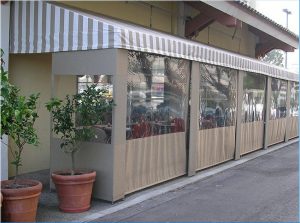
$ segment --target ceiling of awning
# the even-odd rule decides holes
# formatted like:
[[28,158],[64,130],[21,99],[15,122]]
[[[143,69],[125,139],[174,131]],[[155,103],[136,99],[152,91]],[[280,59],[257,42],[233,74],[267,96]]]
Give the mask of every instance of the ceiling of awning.
[[213,1],[197,2],[197,4],[202,4],[220,13],[224,13],[234,18],[237,18],[244,23],[248,25],[250,31],[258,37],[258,41],[256,47],[256,57],[263,57],[265,54],[274,49],[280,49],[288,52],[292,52],[299,47],[299,36],[293,33],[260,13],[254,9],[242,2],[243,1]]
[[52,3],[39,1],[22,1],[12,3],[11,32],[10,37],[10,53],[36,53],[59,52],[89,50],[113,48],[125,49],[153,53],[173,57],[186,59],[228,67],[235,69],[259,73],[283,79],[298,81],[298,75],[282,68],[259,61],[245,56],[219,49],[196,42],[138,26],[86,13],[76,9],[72,9],[61,5],[56,5]]
[[295,48],[291,46],[290,45],[278,40],[270,35],[263,32],[255,28],[251,27],[249,27],[249,31],[253,33],[257,36],[259,37],[259,42],[256,44],[255,55],[256,58],[264,57],[266,53],[267,53],[274,49],[280,49],[287,52],[294,52]]
[[[237,16],[235,17],[227,13],[226,12],[226,7],[222,12],[221,8],[218,9],[210,5],[209,6],[210,2],[194,1],[187,1],[184,3],[198,10],[200,14],[196,16],[189,21],[186,22],[186,31],[185,36],[190,37],[196,34],[205,28],[213,22],[216,21],[225,26],[230,27],[234,27],[238,29],[242,27],[241,19],[245,23],[249,25],[249,31],[258,37],[258,41],[256,46],[255,53],[256,58],[264,57],[266,53],[267,53],[274,49],[280,49],[287,52],[292,52],[296,49],[295,45],[291,42],[284,41],[276,36],[272,36],[266,31],[252,24],[247,23],[245,19]],[[236,11],[244,9],[245,7],[240,4],[236,4],[236,2],[230,2],[229,5],[230,6],[236,7]],[[282,28],[274,22],[272,23],[264,17],[263,19],[270,23],[270,26],[275,26],[278,28]],[[297,39],[297,38],[286,30],[281,30],[287,34],[285,35],[289,35]],[[255,14],[253,17],[259,16]],[[250,9],[246,8],[249,12]],[[219,1],[217,5],[220,5]],[[224,2],[221,3],[224,4]]]

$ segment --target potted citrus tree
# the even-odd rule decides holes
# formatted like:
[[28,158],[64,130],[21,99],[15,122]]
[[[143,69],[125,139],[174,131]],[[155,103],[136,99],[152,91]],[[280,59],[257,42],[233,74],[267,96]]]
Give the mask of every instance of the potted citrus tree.
[[46,105],[47,109],[52,113],[53,132],[60,137],[61,141],[60,147],[62,151],[70,155],[70,169],[54,172],[51,176],[56,188],[59,201],[59,210],[66,212],[82,212],[89,209],[90,205],[93,183],[95,181],[96,173],[95,171],[84,171],[76,169],[76,165],[75,154],[80,150],[80,144],[84,141],[88,141],[95,137],[94,126],[102,123],[108,111],[110,113],[114,105],[113,100],[108,98],[107,95],[108,91],[104,89],[97,89],[97,85],[92,85],[82,92],[71,96],[67,95],[64,101],[53,97]]
[[[1,60],[1,96],[0,100],[1,106],[1,143],[5,143],[3,140],[3,135],[7,135],[15,146],[11,144],[7,145],[9,148],[13,157],[13,161],[11,162],[15,167],[15,176],[13,180],[7,180],[1,181],[1,193],[3,197],[2,210],[2,221],[35,221],[38,202],[42,188],[42,184],[38,181],[26,179],[18,179],[20,165],[22,167],[22,156],[25,144],[38,145],[38,139],[34,124],[37,117],[36,107],[39,94],[32,94],[27,98],[20,95],[20,89],[10,84],[8,80],[8,73],[4,71],[2,58]],[[1,49],[1,59],[3,54]]]

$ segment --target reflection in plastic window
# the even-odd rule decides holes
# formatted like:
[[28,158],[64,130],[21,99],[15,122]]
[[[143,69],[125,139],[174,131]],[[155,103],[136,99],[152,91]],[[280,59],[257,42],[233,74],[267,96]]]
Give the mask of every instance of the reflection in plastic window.
[[262,121],[264,118],[264,110],[265,94],[265,90],[266,80],[265,76],[247,72],[243,80],[243,93],[242,114],[242,122],[247,122]]
[[290,92],[291,96],[290,101],[290,116],[298,116],[299,114],[299,83],[297,82],[291,82],[291,88]]
[[271,85],[271,97],[270,116],[270,120],[273,120],[286,117],[286,101],[287,85],[287,81],[282,80],[274,78],[272,78]]
[[[96,89],[101,89],[106,90],[106,95],[108,100],[111,100],[113,97],[113,89],[112,76],[110,75],[83,75],[77,77],[77,82],[78,86],[77,90],[79,94],[80,93],[87,89],[87,86],[96,85]],[[112,128],[112,112],[111,112],[104,114],[104,118],[103,122],[93,126],[95,133],[96,137],[89,141],[105,143],[111,144]]]
[[133,139],[146,137],[177,132],[184,132],[188,105],[188,87],[190,70],[189,61],[150,54],[138,52],[130,51],[128,55],[129,59],[127,90],[127,120],[126,133],[127,139]]
[[236,95],[237,75],[237,71],[235,70],[223,67],[205,64],[200,64],[200,108],[199,129],[208,129],[229,126],[234,126],[236,118]]
[[81,75],[83,76],[78,76],[78,93],[80,93],[87,89],[87,86],[96,85],[98,89],[104,89],[108,91],[108,97],[112,97],[113,90],[112,77],[113,76],[107,75]]

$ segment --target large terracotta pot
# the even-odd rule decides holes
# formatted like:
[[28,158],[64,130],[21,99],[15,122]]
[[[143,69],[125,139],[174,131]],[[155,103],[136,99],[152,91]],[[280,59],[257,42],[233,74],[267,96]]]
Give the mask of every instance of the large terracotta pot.
[[6,188],[8,187],[6,186],[12,184],[13,180],[7,180],[1,182],[1,192],[3,196],[3,200],[1,210],[2,208],[1,218],[2,222],[34,222],[36,218],[36,214],[40,193],[41,195],[42,185],[39,181],[23,179],[20,179],[16,181],[20,185],[28,185],[28,187],[13,189]]
[[90,207],[92,190],[93,186],[93,182],[95,181],[96,174],[95,170],[91,172],[74,175],[68,175],[64,172],[56,172],[52,173],[52,179],[56,187],[59,203],[59,209],[64,212],[74,213],[83,212],[89,209]]

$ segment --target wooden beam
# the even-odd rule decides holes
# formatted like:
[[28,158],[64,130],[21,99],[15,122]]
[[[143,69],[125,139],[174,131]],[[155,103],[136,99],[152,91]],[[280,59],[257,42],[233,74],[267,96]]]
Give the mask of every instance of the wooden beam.
[[214,22],[214,19],[202,13],[198,15],[191,20],[186,22],[185,31],[185,36],[188,37],[195,35],[195,33],[200,31],[207,27],[209,25]]
[[278,40],[271,36],[253,27],[249,26],[248,30],[254,34],[259,37],[259,44],[258,42],[256,46],[256,50],[255,54],[256,58],[263,57],[267,53],[274,49],[280,49],[286,52],[294,52],[295,48],[283,42]]
[[224,14],[219,14],[216,18],[217,21],[223,25],[229,27],[236,27],[240,29],[242,28],[242,22],[236,18],[233,17],[223,13]]
[[282,51],[289,52],[294,52],[294,48],[290,47],[292,46],[284,45],[279,43],[275,43],[270,41],[271,42],[266,42],[257,44],[256,47],[255,52],[255,56],[256,58],[263,57],[269,52],[272,50],[277,49],[284,50]]
[[211,18],[228,27],[234,27],[241,28],[242,26],[242,22],[236,18],[229,15],[206,4],[202,2],[196,2],[192,1],[194,2],[186,2],[186,4],[187,4],[198,10],[202,13]]
[[264,57],[266,54],[267,53],[274,49],[275,49],[274,44],[270,42],[265,42],[267,43],[260,43],[256,45],[255,53],[255,57],[257,58]]

